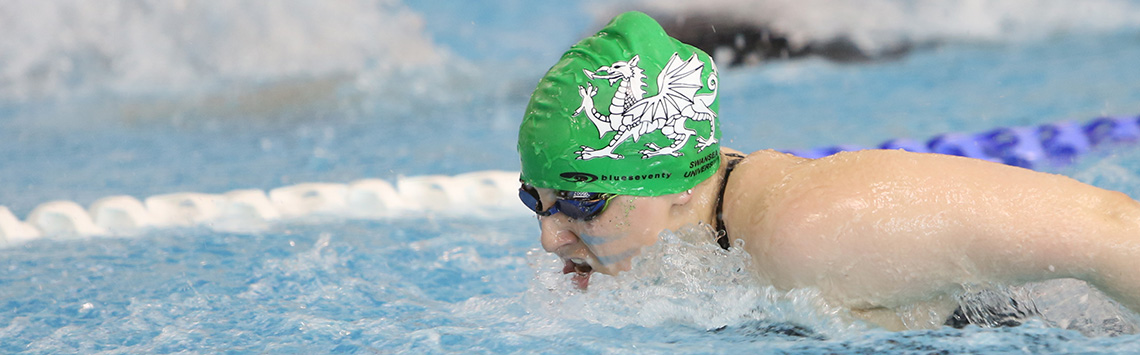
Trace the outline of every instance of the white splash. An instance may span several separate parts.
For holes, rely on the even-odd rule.
[[[166,92],[200,88],[204,85],[232,86],[236,82],[298,78],[310,85],[345,81],[367,87],[386,84],[375,82],[377,77],[409,69],[442,66],[449,54],[434,44],[425,31],[422,17],[397,0],[357,0],[329,2],[314,0],[258,1],[254,0],[214,1],[181,0],[177,1],[127,0],[105,2],[16,0],[0,2],[0,80],[0,100],[18,101],[63,95],[83,90],[144,93],[153,91]]]
[[[588,291],[582,292],[573,287],[568,275],[561,274],[563,265],[556,256],[535,249],[528,256],[537,276],[524,298],[530,311],[558,319],[577,319],[609,327],[681,325],[711,329],[757,322],[788,323],[806,327],[818,333],[833,336],[867,328],[861,324],[851,322],[840,309],[828,306],[817,293],[810,290],[783,292],[762,284],[751,271],[751,258],[742,248],[722,249],[711,241],[711,232],[705,228],[689,228],[676,233],[664,232],[657,244],[645,248],[634,260],[632,270],[613,276],[593,273]]]
[[[574,287],[569,275],[562,275],[563,264],[556,256],[536,249],[527,254],[536,275],[523,299],[530,313],[542,315],[550,322],[561,320],[577,320],[609,327],[682,325],[710,330],[756,323],[784,323],[802,327],[827,338],[841,338],[861,333],[873,327],[855,319],[844,309],[830,305],[813,289],[779,291],[759,280],[751,271],[751,257],[740,247],[724,250],[711,241],[711,230],[692,228],[673,233],[665,232],[658,243],[643,250],[641,255],[635,257],[632,270],[613,276],[593,273],[588,291],[580,291]],[[1081,281],[1065,279],[1014,286],[986,285],[976,286],[964,285],[966,291],[960,296],[959,305],[975,325],[995,327],[1012,320],[1014,324],[1036,322],[1041,325],[1076,330],[1090,336],[1130,334],[1137,332],[1137,316]],[[912,324],[940,326],[944,320],[918,320],[930,310],[915,307],[905,315]]]

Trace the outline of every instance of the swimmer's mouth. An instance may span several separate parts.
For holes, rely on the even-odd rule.
[[[575,273],[572,280],[576,287],[581,290],[586,290],[588,286],[590,276],[593,272],[592,268],[584,259],[576,258],[572,258],[568,259],[565,259],[565,265],[562,273],[566,274]]]

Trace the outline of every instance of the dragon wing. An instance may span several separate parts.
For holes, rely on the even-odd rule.
[[[660,73],[657,80],[659,90],[657,94],[639,101],[626,111],[625,116],[632,116],[634,125],[645,123],[658,119],[665,119],[680,114],[683,109],[693,104],[694,97],[699,89],[703,87],[700,76],[704,66],[694,53],[688,60],[682,61],[676,52]]]

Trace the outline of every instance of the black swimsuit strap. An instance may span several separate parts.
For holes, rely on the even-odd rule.
[[[734,153],[727,153],[726,155],[733,158],[727,162],[725,173],[721,183],[717,202],[716,213],[716,229],[717,243],[724,249],[729,249],[730,245],[730,241],[727,234],[727,229],[723,219],[723,205],[725,189],[730,175],[738,163],[745,157],[742,155]]]

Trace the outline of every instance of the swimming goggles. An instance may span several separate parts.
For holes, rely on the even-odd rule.
[[[526,206],[540,216],[549,216],[560,212],[573,219],[589,221],[601,214],[606,208],[610,200],[618,195],[610,193],[573,192],[567,191],[559,191],[559,197],[550,208],[544,210],[537,190],[531,185],[523,183],[519,190],[519,197]]]

